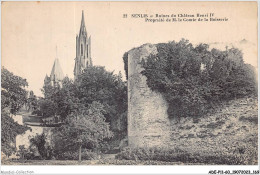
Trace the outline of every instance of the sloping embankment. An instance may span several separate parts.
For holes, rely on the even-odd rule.
[[[174,148],[180,148],[192,154],[195,154],[204,157],[212,156],[212,158],[221,156],[226,157],[233,155],[238,156],[238,161],[242,161],[247,165],[257,164],[258,150],[258,113],[257,98],[244,98],[242,99],[232,100],[222,108],[215,113],[201,118],[197,121],[190,118],[183,118],[180,120],[172,120],[172,143]]]

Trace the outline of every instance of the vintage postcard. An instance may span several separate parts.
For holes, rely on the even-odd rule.
[[[3,1],[1,5],[1,152],[2,174],[30,174],[55,173],[64,174],[111,173],[106,165],[128,165],[124,171],[116,168],[111,172],[132,173],[162,173],[160,166],[150,167],[146,165],[168,165],[169,171],[174,174],[174,168],[178,173],[227,174],[259,174],[258,160],[258,5],[256,1],[209,2],[205,1],[179,2],[109,2],[66,1],[48,2],[39,1],[19,2]],[[146,170],[133,169],[131,165],[141,165]],[[186,165],[194,165],[203,169],[189,169]],[[244,165],[235,167],[221,166],[211,168],[217,165]],[[46,165],[39,168],[30,165]],[[95,169],[92,165],[102,165]],[[16,165],[26,165],[22,168]]]

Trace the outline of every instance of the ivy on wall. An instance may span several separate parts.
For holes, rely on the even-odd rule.
[[[156,55],[150,55],[145,61],[143,59],[141,63],[144,69],[141,73],[147,77],[147,85],[154,91],[161,92],[169,104],[168,113],[170,118],[177,117],[200,117],[212,110],[223,102],[242,97],[249,96],[257,96],[257,86],[254,68],[250,65],[244,63],[242,52],[236,48],[232,48],[221,51],[217,49],[213,49],[209,50],[209,46],[206,44],[200,44],[194,47],[188,40],[183,39],[178,42],[173,41],[168,43],[160,43],[156,45],[158,52]],[[127,76],[127,54],[125,54],[124,58],[126,74]]]
[[[125,52],[123,56],[124,66],[125,73],[126,75],[126,79],[128,79],[128,52]]]

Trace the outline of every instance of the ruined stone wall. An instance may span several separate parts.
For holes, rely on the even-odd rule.
[[[24,148],[29,148],[30,144],[30,139],[34,137],[38,134],[39,135],[43,133],[45,133],[46,137],[46,140],[47,144],[51,144],[52,136],[52,127],[34,126],[27,125],[30,129],[28,130],[23,134],[17,135],[16,138],[16,142],[15,140],[16,145],[16,149],[18,150],[20,145],[24,145],[26,147]],[[21,125],[25,125],[23,122],[23,116],[21,115],[14,115],[13,117],[14,121]]]
[[[146,77],[141,74],[141,72],[143,69],[141,65],[141,60],[146,58],[151,54],[156,54],[157,50],[156,46],[149,44],[145,44],[138,48],[133,49],[128,52],[128,143],[130,147],[168,147],[170,142],[170,123],[167,112],[168,106],[162,95],[151,90],[147,85],[146,81]]]
[[[257,137],[258,125],[258,110],[257,106],[258,102],[256,98],[247,97],[233,100],[225,104],[220,109],[215,109],[215,113],[210,113],[204,116],[200,116],[197,121],[193,117],[172,118],[170,122],[167,113],[168,105],[162,95],[153,91],[147,86],[146,77],[141,74],[142,69],[141,62],[142,59],[147,59],[148,55],[157,53],[157,48],[153,45],[146,44],[141,47],[130,50],[127,57],[128,59],[128,146],[133,148],[138,147],[153,147],[179,150],[183,150],[191,155],[201,155],[197,158],[208,160],[209,157],[215,157],[211,161],[221,162],[226,161],[233,164],[232,156],[236,157],[236,162],[242,161],[246,164],[251,165],[257,165],[258,161]],[[242,154],[240,150],[245,150]]]

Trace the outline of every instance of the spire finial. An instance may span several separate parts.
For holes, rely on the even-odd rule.
[[[81,22],[80,31],[79,35],[84,34],[88,33],[86,31],[85,23],[84,14],[84,10],[82,10],[82,17]]]
[[[82,10],[82,20],[84,20],[84,10]]]
[[[84,25],[85,26],[84,14],[84,10],[82,10],[82,16],[81,25],[83,26]]]
[[[57,53],[57,44],[56,47],[56,58],[58,58]]]
[[[85,23],[84,14],[84,10],[82,10],[82,16],[81,23],[81,27],[85,27]]]

